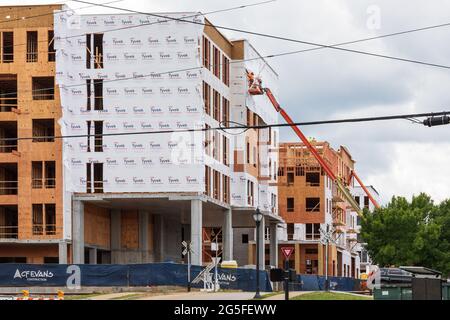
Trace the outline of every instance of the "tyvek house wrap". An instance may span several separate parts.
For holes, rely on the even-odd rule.
[[[77,16],[63,10],[55,14],[56,80],[60,90],[63,115],[60,124],[64,135],[87,135],[88,121],[103,121],[103,134],[150,132],[156,130],[170,130],[200,128],[204,126],[201,90],[201,66],[199,45],[204,26],[168,20],[163,21],[159,18],[143,15],[94,15]],[[203,133],[176,133],[103,136],[103,152],[87,152],[88,137],[64,139],[63,152],[65,187],[66,192],[86,192],[86,163],[103,162],[103,192],[204,192]],[[103,69],[86,69],[86,37],[88,33],[103,33]],[[103,79],[103,110],[87,110],[87,79]],[[94,145],[94,129],[92,125],[90,146]],[[184,18],[203,22],[202,16]],[[182,18],[182,14],[169,15]]]

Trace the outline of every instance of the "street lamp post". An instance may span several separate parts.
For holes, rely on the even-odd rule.
[[[256,292],[254,297],[255,299],[259,299],[261,298],[260,291],[260,244],[260,224],[263,217],[263,215],[260,211],[258,207],[253,215],[253,219],[255,220],[256,224]]]

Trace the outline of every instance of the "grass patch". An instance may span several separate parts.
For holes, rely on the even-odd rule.
[[[131,293],[133,294],[130,294],[113,298],[109,300],[135,300],[136,298],[140,298],[145,296],[145,294],[138,294],[140,293],[135,294]]]
[[[291,300],[373,300],[373,298],[369,296],[359,296],[351,294],[344,293],[328,292],[311,292],[313,293],[308,293],[304,294],[291,298]]]
[[[283,292],[271,292],[273,293],[269,293],[261,295],[261,298],[255,299],[254,298],[250,300],[261,300],[266,299],[273,296],[281,294]]]

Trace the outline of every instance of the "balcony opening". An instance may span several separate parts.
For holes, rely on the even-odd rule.
[[[38,32],[36,31],[27,31],[27,47],[26,58],[26,62],[37,62],[38,60]]]
[[[32,224],[33,235],[56,235],[56,213],[55,204],[32,204],[32,213],[33,215],[32,220],[33,226]]]
[[[33,100],[54,100],[54,92],[55,94],[54,85],[54,77],[32,77],[32,90]]]
[[[0,239],[18,239],[18,205],[0,205]]]
[[[54,62],[55,60],[56,51],[54,47],[54,31],[52,30],[48,30],[48,38],[47,36],[48,42],[48,61],[50,62]]]
[[[32,161],[32,189],[49,188],[47,189],[55,188],[56,181],[55,168],[55,161],[44,161],[46,162],[38,161]]]
[[[33,135],[33,142],[54,142],[54,119],[33,119],[32,121],[33,129],[32,127]]]
[[[18,187],[18,174],[17,163],[0,163],[0,195],[17,195]]]
[[[306,175],[306,185],[309,186],[320,186],[320,173],[318,172],[307,172]]]
[[[2,140],[0,143],[0,153],[10,153],[14,150],[15,151],[17,151],[17,140],[13,140],[18,138],[17,137],[17,122],[13,121],[1,121],[0,124],[0,139],[12,139],[10,140]]]
[[[287,226],[287,238],[288,242],[290,240],[294,240],[295,224],[293,223],[288,223]]]
[[[295,208],[295,202],[294,198],[287,198],[287,212],[294,212]]]
[[[98,33],[94,34],[86,34],[86,68],[91,69],[93,63],[95,69],[99,69],[103,68],[103,34]]]
[[[13,108],[17,108],[18,104],[17,95],[17,74],[0,74],[0,112],[11,112]]]
[[[3,64],[4,63],[12,63],[14,60],[14,41],[13,32],[3,32],[1,33],[2,39],[2,53],[1,55]]]
[[[88,163],[86,164],[87,186],[87,193],[103,193],[103,163]]]
[[[320,198],[306,198],[306,211],[309,212],[320,212]]]

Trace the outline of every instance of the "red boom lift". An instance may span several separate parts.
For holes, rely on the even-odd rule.
[[[355,211],[360,215],[362,215],[362,211],[341,178],[337,177],[328,165],[319,154],[316,149],[298,127],[284,110],[277,101],[269,88],[265,88],[262,86],[262,82],[260,78],[255,76],[254,73],[247,70],[247,78],[249,87],[248,91],[250,95],[262,95],[266,94],[275,109],[285,120],[295,132],[300,139],[319,163],[326,173],[334,182],[343,195]],[[379,205],[353,170],[352,172],[349,181],[353,178],[355,178],[376,208],[380,207]]]

